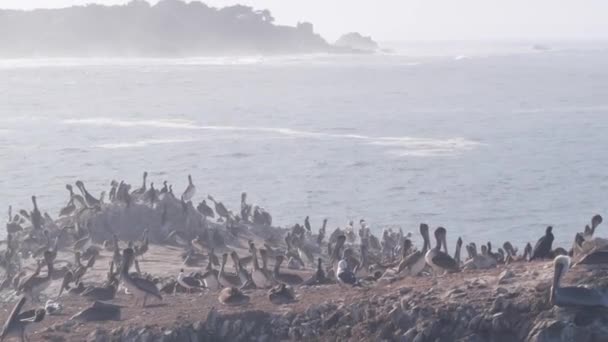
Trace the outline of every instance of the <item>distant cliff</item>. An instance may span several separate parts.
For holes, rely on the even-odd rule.
[[[295,27],[275,25],[274,19],[268,10],[256,10],[247,6],[238,5],[217,9],[196,1],[186,3],[180,0],[162,0],[153,6],[143,0],[134,0],[125,5],[117,6],[88,5],[60,9],[42,9],[30,11],[0,10],[0,57],[6,58],[31,57],[142,56],[165,57],[200,56],[237,54],[267,54],[333,52],[340,50],[330,45],[319,35],[314,33],[313,24],[301,23]]]

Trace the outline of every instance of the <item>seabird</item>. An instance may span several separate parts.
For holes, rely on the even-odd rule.
[[[272,280],[270,274],[266,273],[259,265],[257,255],[257,249],[252,243],[251,248],[251,252],[253,256],[253,268],[251,274],[252,279],[255,284],[257,288],[269,288],[272,284]]]
[[[212,267],[214,266],[210,263],[208,263],[206,270],[206,272],[200,277],[203,281],[205,288],[212,290],[218,290],[222,287],[218,279],[219,275],[219,272]]]
[[[99,200],[93,197],[86,189],[83,182],[79,180],[76,182],[76,186],[78,187],[82,194],[85,200],[86,204],[90,207],[96,207],[100,205],[101,204]]]
[[[150,296],[162,300],[159,290],[153,282],[147,279],[132,277],[129,273],[129,269],[134,260],[134,251],[130,248],[123,249],[123,258],[121,266],[121,271],[120,278],[123,286],[136,297],[136,305],[139,299],[143,299],[143,308],[146,304],[146,299]]]
[[[205,200],[203,200],[197,207],[197,209],[203,216],[205,218],[209,217],[214,218],[215,216],[215,214],[212,208],[208,206]]]
[[[530,260],[531,261],[535,259],[542,259],[549,258],[551,254],[552,245],[554,238],[552,231],[552,226],[548,226],[545,231],[545,235],[538,240],[533,250]]]
[[[550,301],[554,306],[565,307],[575,306],[582,307],[608,307],[608,297],[594,288],[569,286],[571,287],[560,287],[561,280],[569,268],[570,264],[570,258],[567,256],[557,256],[554,261],[554,265],[555,269],[554,274],[553,283],[551,288]]]
[[[186,189],[182,195],[181,198],[183,201],[190,201],[194,196],[196,192],[196,188],[194,184],[193,183],[191,175],[188,175],[188,185]]]
[[[208,195],[208,199],[212,201],[213,202],[215,207],[215,211],[220,217],[225,219],[227,221],[230,216],[230,214],[222,202],[218,202],[210,195]]]
[[[32,224],[33,228],[37,230],[42,229],[42,217],[41,213],[38,208],[36,196],[32,196],[33,210],[30,215],[30,220]]]
[[[436,273],[445,272],[455,272],[459,271],[459,267],[455,260],[450,256],[446,253],[441,251],[441,247],[446,244],[446,237],[447,233],[446,229],[442,227],[438,227],[435,231],[436,247],[429,250],[426,254],[425,259],[428,264],[432,266],[432,267]]]
[[[295,301],[295,296],[294,291],[292,287],[282,283],[281,283],[269,290],[268,295],[270,302],[278,305],[285,304]]]
[[[421,223],[419,229],[420,233],[423,239],[423,246],[422,250],[414,252],[405,258],[399,265],[397,274],[401,272],[405,269],[409,269],[409,274],[415,276],[421,273],[426,265],[425,257],[427,251],[430,247],[429,228],[427,224]]]
[[[143,182],[141,187],[135,190],[131,193],[132,196],[137,198],[141,197],[146,193],[147,187],[147,178],[148,174],[149,173],[145,172],[143,174]]]
[[[229,305],[241,305],[249,303],[249,296],[245,295],[238,289],[234,287],[227,287],[222,290],[219,295],[218,299],[222,304]]]
[[[22,296],[13,309],[7,319],[0,334],[0,341],[4,341],[6,338],[13,337],[20,338],[22,342],[29,341],[26,335],[26,328],[28,324],[41,322],[44,318],[46,313],[44,309],[29,310],[21,313],[21,311],[26,301],[26,297]]]
[[[31,277],[25,280],[23,284],[20,286],[19,290],[34,300],[39,301],[39,297],[40,293],[48,287],[51,282],[54,268],[53,267],[53,262],[50,250],[44,253],[44,259],[46,263],[47,269],[47,274],[44,276],[37,276]]]
[[[59,216],[68,216],[72,214],[76,210],[76,206],[74,202],[74,194],[72,186],[70,184],[66,184],[66,188],[69,192],[69,199],[65,207],[63,207],[60,211]]]
[[[191,293],[192,289],[200,289],[204,287],[204,285],[202,281],[194,277],[185,275],[184,270],[180,268],[180,273],[178,274],[177,279],[178,284],[185,288],[188,292],[189,293]]]
[[[219,281],[221,285],[228,288],[233,287],[239,287],[243,285],[238,275],[236,274],[227,273],[225,270],[225,266],[229,255],[225,252],[222,256],[222,260],[218,277]]]
[[[275,280],[279,282],[283,282],[290,285],[298,285],[302,283],[303,279],[299,275],[288,273],[280,273],[280,267],[284,260],[284,256],[278,254],[275,259],[275,263],[273,273]]]

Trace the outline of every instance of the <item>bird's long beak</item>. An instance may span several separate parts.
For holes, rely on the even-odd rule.
[[[444,250],[445,253],[448,254],[447,243],[446,235],[445,234],[440,238],[442,238],[442,242]]]

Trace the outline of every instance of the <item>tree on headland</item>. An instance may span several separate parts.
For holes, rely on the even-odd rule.
[[[295,27],[274,24],[274,18],[269,10],[257,10],[249,6],[237,5],[217,9],[198,1],[162,0],[153,5],[144,0],[133,0],[124,5],[106,6],[95,4],[58,9],[39,9],[31,11],[9,10],[0,10],[0,57],[72,56],[190,56],[232,54],[264,54],[326,52],[331,50],[331,46],[320,36],[313,31],[312,24]]]

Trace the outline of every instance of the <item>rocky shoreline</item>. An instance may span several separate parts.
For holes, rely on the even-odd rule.
[[[40,212],[33,197],[34,209],[31,213],[21,209],[7,224],[8,239],[1,266],[6,269],[0,292],[0,321],[5,321],[21,294],[14,281],[36,269],[37,253],[52,254],[57,271],[51,277],[51,268],[46,270],[48,282],[41,296],[62,306],[57,312],[48,311],[45,319],[28,327],[27,333],[31,341],[325,341],[502,342],[595,342],[608,341],[608,310],[589,307],[557,308],[549,298],[555,270],[553,260],[509,261],[484,269],[463,269],[458,272],[434,275],[426,270],[415,276],[396,271],[399,260],[393,248],[402,244],[404,257],[412,245],[409,239],[394,233],[403,242],[392,247],[386,231],[381,246],[374,234],[360,235],[370,249],[361,248],[361,256],[351,252],[360,248],[352,229],[338,230],[326,235],[324,223],[318,234],[312,234],[309,220],[288,230],[271,226],[271,218],[262,208],[249,206],[243,193],[242,219],[208,196],[226,222],[215,222],[207,217],[203,201],[196,208],[192,203],[176,199],[170,191],[157,198],[153,188],[137,199],[119,189],[109,204],[91,197],[86,206],[56,220]],[[237,305],[226,305],[219,288],[196,287],[191,292],[180,286],[178,274],[199,274],[204,267],[210,267],[212,252],[239,255],[244,260],[253,253],[253,270],[259,270],[254,245],[264,246],[264,251],[276,254],[274,284],[279,282],[279,257],[307,253],[308,266],[300,259],[301,266],[288,264],[289,273],[306,280],[322,270],[311,265],[318,258],[325,263],[326,280],[312,285],[293,285],[294,299],[279,303],[270,300],[268,287],[247,287],[246,281],[238,291],[248,300]],[[163,300],[148,302],[148,306],[137,305],[133,295],[118,287],[109,302],[118,313],[110,318],[83,319],[78,313],[92,306],[90,299],[64,287],[70,269],[76,270],[70,260],[77,254],[76,266],[80,264],[79,253],[95,255],[93,262],[80,281],[87,286],[103,283],[112,276],[110,262],[116,262],[116,252],[134,248],[139,254],[136,277],[147,280],[162,293]],[[339,249],[333,241],[336,236],[344,242],[346,238],[348,234],[347,250],[370,267],[362,267],[356,276],[368,280],[360,286],[351,286],[336,281],[332,261]],[[608,287],[608,271],[601,265],[575,265],[562,281],[569,286],[589,286],[604,292]],[[27,301],[24,309],[40,308],[45,302]],[[293,234],[301,234],[312,247],[293,239]],[[383,275],[377,278],[373,267],[383,267]],[[121,241],[110,242],[115,233]],[[143,232],[146,249],[139,239]],[[238,261],[230,272],[237,272]],[[84,190],[84,198],[91,196]],[[132,277],[124,272],[121,277]],[[362,232],[366,229],[362,219]]]
[[[114,302],[124,307],[121,321],[81,323],[67,318],[87,304],[73,297],[65,301],[66,313],[62,316],[55,316],[43,322],[30,335],[31,341],[69,341],[76,340],[97,341],[373,341],[465,341],[469,342],[496,341],[605,341],[608,334],[608,311],[597,309],[562,309],[552,306],[549,301],[550,280],[552,269],[549,262],[533,262],[512,265],[506,270],[495,269],[464,272],[435,279],[426,276],[408,277],[390,282],[382,282],[369,289],[346,288],[342,285],[304,286],[296,288],[296,303],[276,306],[268,303],[264,289],[247,291],[253,301],[245,307],[227,307],[220,304],[213,293],[167,295],[159,306],[143,309],[136,307],[128,296],[120,294]],[[566,280],[571,283],[597,283],[606,279],[607,271],[574,269]],[[10,305],[3,305],[3,311],[9,310]]]

